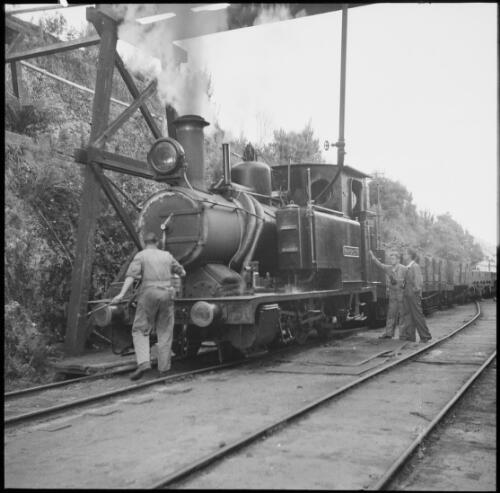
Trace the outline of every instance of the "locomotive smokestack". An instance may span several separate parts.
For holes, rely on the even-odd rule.
[[[187,167],[186,176],[192,186],[202,190],[206,190],[205,179],[204,146],[204,135],[203,128],[210,124],[200,116],[196,115],[185,115],[176,119],[172,122],[175,128],[176,139],[183,147],[186,155]]]

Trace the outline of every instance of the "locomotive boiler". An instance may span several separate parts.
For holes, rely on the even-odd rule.
[[[340,325],[350,316],[383,319],[384,313],[376,303],[377,297],[385,293],[384,281],[368,262],[368,249],[377,249],[375,214],[368,210],[367,175],[347,166],[316,164],[296,164],[271,167],[256,160],[251,148],[247,148],[242,162],[230,167],[228,146],[223,144],[222,155],[223,178],[208,189],[205,184],[204,128],[208,123],[197,115],[186,115],[174,120],[175,136],[157,139],[148,154],[148,162],[157,180],[164,184],[165,188],[151,196],[143,206],[137,223],[141,240],[147,232],[154,232],[161,240],[161,248],[168,249],[183,265],[187,273],[175,303],[174,353],[182,356],[195,354],[203,341],[216,342],[222,360],[235,352],[248,353],[274,344],[305,340],[312,331],[324,335]],[[102,327],[113,325],[116,330],[130,330],[134,306],[132,302],[119,308],[109,307],[96,313],[95,321]]]

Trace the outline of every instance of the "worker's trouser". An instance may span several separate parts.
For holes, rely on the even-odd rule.
[[[149,287],[139,295],[132,331],[133,341],[138,367],[145,368],[151,368],[150,357],[150,351],[149,336],[155,326],[158,339],[158,368],[160,372],[168,371],[170,367],[172,339],[173,340],[174,310],[170,287]]]
[[[417,329],[420,339],[424,341],[430,339],[431,335],[426,323],[425,317],[423,314],[421,303],[421,297],[419,293],[411,292],[405,292],[403,299],[403,308],[405,315],[404,332],[405,336],[404,338],[411,341],[416,341],[416,331]]]
[[[403,299],[402,292],[396,293],[389,291],[389,302],[386,323],[385,331],[384,335],[388,336],[393,337],[397,326],[399,327],[399,333],[400,339],[403,329]]]

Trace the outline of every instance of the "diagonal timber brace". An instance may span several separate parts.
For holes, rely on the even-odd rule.
[[[115,60],[115,65],[119,72],[133,98],[137,99],[141,93],[134,82],[132,77],[126,68],[120,56],[116,53]],[[158,127],[146,104],[143,103],[140,107],[140,110],[145,120],[151,131],[156,139],[162,137],[162,132]]]
[[[155,79],[148,86],[131,104],[131,105],[120,114],[100,135],[91,145],[98,147],[104,145],[106,140],[116,133],[119,129],[135,112],[156,89],[157,83]]]
[[[131,75],[126,68],[123,61],[117,52],[115,54],[114,59],[114,63],[130,93],[135,100],[140,96],[140,92],[135,83]],[[145,102],[140,105],[140,110],[147,124],[155,138],[157,139],[163,136],[155,121]],[[109,17],[93,7],[89,7],[86,11],[87,19],[93,23],[99,35],[103,35],[102,28],[98,20],[103,17],[110,19]]]
[[[118,215],[135,244],[136,248],[141,250],[142,246],[138,235],[133,224],[128,215],[120,203],[117,197],[112,189],[109,181],[104,174],[102,168],[97,164],[93,162],[89,163],[94,174],[105,193]]]

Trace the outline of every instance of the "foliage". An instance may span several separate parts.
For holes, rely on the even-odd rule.
[[[417,212],[411,193],[400,182],[391,180],[375,172],[369,191],[371,204],[376,204],[381,217],[380,223],[382,243],[385,248],[395,248],[414,247],[421,254],[434,256],[445,259],[475,264],[484,257],[480,246],[469,233],[462,228],[452,217],[449,213],[435,217],[428,211]]]
[[[265,162],[272,164],[302,163],[306,162],[319,163],[323,162],[321,154],[321,147],[318,139],[314,138],[314,132],[311,123],[309,121],[302,131],[298,132],[291,131],[287,132],[282,129],[273,131],[273,141],[259,149],[261,155]]]
[[[56,354],[55,349],[47,344],[47,340],[38,330],[36,324],[32,321],[28,312],[17,301],[12,301],[4,304],[4,374],[6,379],[10,380],[14,378],[22,378],[37,382],[41,381],[47,371],[46,362],[48,357]]]
[[[433,252],[438,256],[452,260],[465,261],[476,263],[483,259],[483,254],[480,246],[475,242],[473,237],[456,222],[449,213],[437,216],[436,221],[430,228],[430,233],[433,239]]]
[[[35,100],[32,104],[20,105],[11,98],[6,100],[5,113],[5,127],[7,130],[31,136],[37,135],[38,133],[62,122],[62,107],[60,104],[50,105],[42,100]]]
[[[208,186],[218,181],[222,176],[222,143],[227,143],[226,137],[226,133],[220,126],[219,122],[215,121],[210,132],[205,136],[205,148],[206,178],[206,182]],[[233,144],[230,142],[230,149],[233,150]]]

